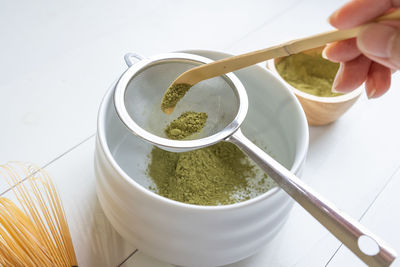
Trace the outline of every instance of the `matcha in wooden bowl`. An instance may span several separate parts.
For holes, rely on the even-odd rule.
[[[277,73],[292,90],[300,102],[305,112],[309,125],[324,125],[333,122],[343,114],[356,102],[362,91],[361,87],[347,94],[333,93],[331,89],[334,78],[339,68],[339,63],[334,63],[321,57],[323,47],[321,47],[296,54],[268,61],[268,66],[273,72]]]

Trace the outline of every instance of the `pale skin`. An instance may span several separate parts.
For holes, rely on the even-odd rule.
[[[368,98],[377,98],[381,96],[390,89],[391,75],[400,68],[400,21],[386,21],[388,22],[373,23],[365,27],[356,38],[351,39],[331,44],[326,47],[323,53],[324,57],[332,61],[341,63],[338,73],[333,84],[332,91],[345,93],[353,90],[361,85],[365,82],[365,88]],[[400,0],[352,0],[346,4],[331,15],[329,19],[330,24],[339,29],[344,29],[353,27],[367,22],[391,10],[391,8],[400,8]]]

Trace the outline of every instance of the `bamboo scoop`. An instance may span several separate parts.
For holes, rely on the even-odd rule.
[[[177,103],[192,86],[201,81],[225,74],[233,71],[259,63],[273,58],[286,56],[298,53],[310,49],[322,46],[334,42],[356,37],[363,27],[367,25],[366,24],[352,28],[343,30],[335,30],[315,35],[308,37],[290,41],[276,46],[222,59],[211,63],[195,67],[185,72],[175,79],[165,93],[162,100],[161,109],[167,114],[172,113]],[[374,20],[376,22],[386,20],[393,20],[400,19],[400,9],[389,14],[381,16]]]

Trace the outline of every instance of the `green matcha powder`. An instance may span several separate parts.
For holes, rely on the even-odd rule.
[[[334,79],[339,67],[339,63],[335,63],[325,59],[319,53],[309,54],[299,53],[282,58],[276,65],[276,68],[281,77],[294,87],[306,93],[318,96],[327,97],[331,97],[341,95],[340,93],[333,93],[331,90]]]
[[[212,146],[192,151],[181,153],[176,153],[163,150],[157,147],[153,147],[150,156],[151,161],[148,166],[147,172],[156,186],[150,187],[150,189],[165,197],[178,201],[191,204],[204,205],[221,205],[230,204],[248,199],[264,192],[275,185],[260,169],[251,162],[248,158],[236,145],[226,142],[220,142]],[[194,133],[193,128],[198,132],[204,127],[207,117],[206,113],[186,112],[180,116],[168,125],[165,131],[166,135],[173,139],[182,139],[189,136]]]
[[[174,108],[181,98],[183,98],[187,91],[192,87],[191,85],[182,83],[183,84],[178,84],[172,85],[168,88],[163,97],[161,104],[161,109],[165,112],[169,114],[169,110]]]
[[[207,114],[203,112],[197,112],[189,111],[183,113],[176,119],[171,122],[164,131],[168,138],[178,140],[183,139],[196,133],[201,131],[205,125],[207,118]]]

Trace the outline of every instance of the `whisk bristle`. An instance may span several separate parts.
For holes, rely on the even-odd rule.
[[[12,188],[19,206],[7,198],[0,196],[0,266],[77,266],[77,262],[75,253],[63,206],[49,175],[45,170],[31,164],[25,164],[16,162],[0,165],[0,176],[4,178]]]

